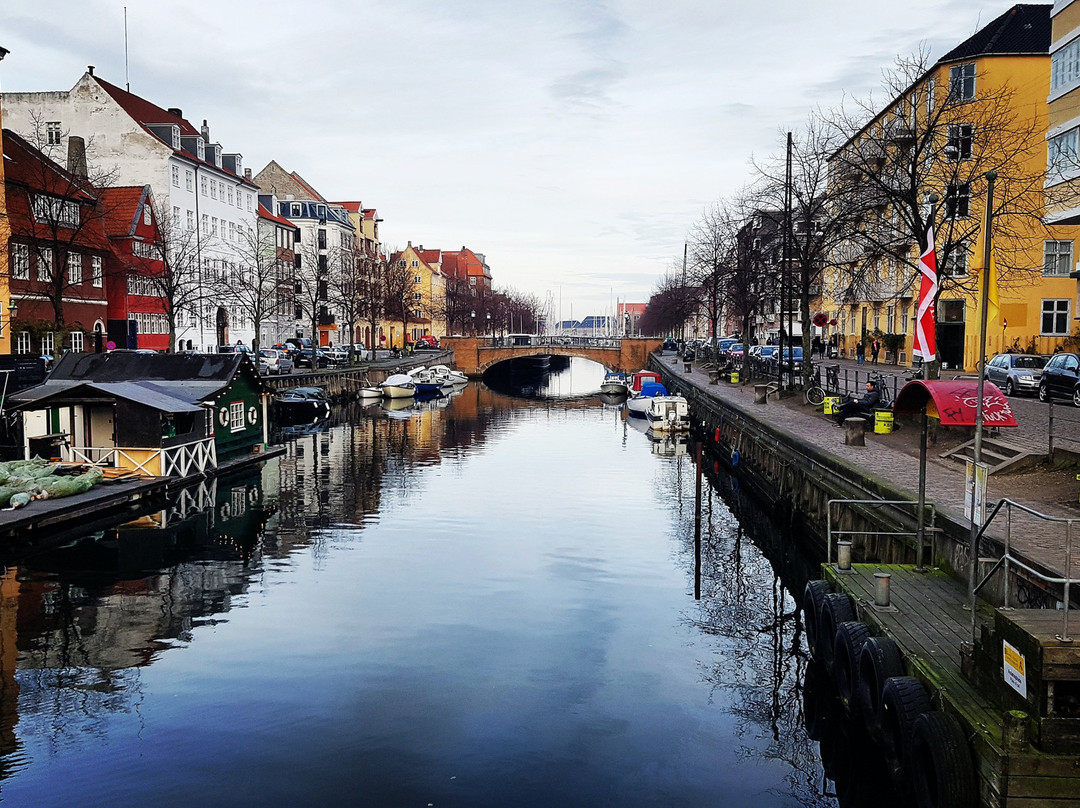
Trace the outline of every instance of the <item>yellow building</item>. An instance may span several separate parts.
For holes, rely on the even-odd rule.
[[[935,222],[940,294],[936,305],[938,358],[949,368],[974,369],[980,354],[980,306],[987,171],[996,170],[992,240],[999,271],[999,315],[988,319],[986,355],[1009,349],[1049,353],[1072,334],[1076,291],[1071,273],[1076,227],[1041,223],[1045,207],[1047,98],[1050,86],[1050,6],[1016,5],[956,47],[928,69],[899,83],[891,103],[833,156],[834,183],[847,181],[866,190],[866,215],[826,279],[844,355],[853,356],[856,344],[880,338],[892,360],[910,363],[919,286],[917,233],[924,232],[931,194],[937,195]],[[898,177],[909,204],[898,193],[874,193]]]
[[[442,270],[442,250],[425,250],[423,246],[415,247],[409,242],[405,250],[391,256],[391,264],[395,271],[407,273],[410,279],[409,306],[410,315],[406,342],[413,343],[422,335],[444,336],[446,332],[445,308],[446,304],[446,280]],[[402,347],[397,341],[391,347]],[[400,320],[396,325],[400,335]]]

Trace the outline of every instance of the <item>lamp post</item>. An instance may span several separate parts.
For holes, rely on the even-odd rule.
[[[18,310],[18,306],[14,298],[10,296],[8,308],[8,318],[9,338],[12,355],[16,352],[15,340],[14,323]]]
[[[491,334],[492,342],[494,342],[494,334],[491,315],[490,310],[486,314],[488,325],[488,330]]]
[[[472,333],[475,338],[476,335],[476,314],[475,310],[470,311]]]

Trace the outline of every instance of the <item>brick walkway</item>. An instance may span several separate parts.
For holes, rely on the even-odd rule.
[[[754,384],[709,383],[708,372],[696,363],[689,375],[683,371],[684,363],[669,352],[661,360],[669,369],[708,395],[733,403],[838,457],[896,485],[917,499],[919,479],[919,429],[912,424],[903,424],[890,436],[867,432],[865,448],[844,445],[844,430],[838,428],[821,411],[805,403],[801,394],[782,399],[771,397],[766,405],[754,405]],[[1073,531],[1080,534],[1080,505],[1064,500],[1064,491],[1070,491],[1074,503],[1080,490],[1076,469],[1062,471],[992,475],[988,484],[988,508],[1004,497],[1051,517],[1078,519]],[[1065,524],[1034,519],[1014,510],[1011,536],[1016,552],[1060,574],[1064,568]],[[926,499],[957,523],[970,524],[963,507],[965,467],[962,462],[940,459],[941,446],[929,446],[927,454]],[[1020,427],[1010,437],[1046,450],[1046,405],[1013,399]],[[888,365],[870,366],[839,359],[842,375],[846,369],[851,381],[857,369],[862,380],[868,370],[898,374],[897,387],[903,387],[904,379],[900,369]],[[1006,523],[1002,513],[987,532],[1004,541]],[[1076,418],[1071,407],[1058,406],[1062,417]],[[1080,558],[1073,562],[1074,577],[1080,577]],[[1074,556],[1080,556],[1080,536],[1076,536]]]

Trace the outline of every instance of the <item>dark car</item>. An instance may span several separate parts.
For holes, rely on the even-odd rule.
[[[312,349],[308,348],[306,349],[301,349],[297,354],[295,358],[295,366],[298,368],[305,367],[309,369],[313,367],[312,353]],[[330,359],[320,350],[315,350],[315,365],[320,369],[327,368],[330,363]]]
[[[1080,406],[1080,354],[1069,352],[1062,352],[1052,356],[1042,370],[1042,376],[1038,390],[1039,401],[1048,402],[1052,397],[1071,398],[1075,406]]]
[[[1016,395],[1022,393],[1034,395],[1038,392],[1043,369],[1049,359],[1044,356],[1033,354],[1003,353],[992,357],[987,363],[984,375],[985,379],[995,384],[1008,396]]]

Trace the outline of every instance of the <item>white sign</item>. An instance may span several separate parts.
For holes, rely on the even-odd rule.
[[[982,463],[975,464],[973,460],[967,460],[965,474],[965,490],[964,513],[969,516],[972,522],[980,528],[983,524],[987,479],[988,466]]]
[[[1026,699],[1027,695],[1025,658],[1018,650],[1007,642],[1003,640],[1003,676],[1006,683]]]

